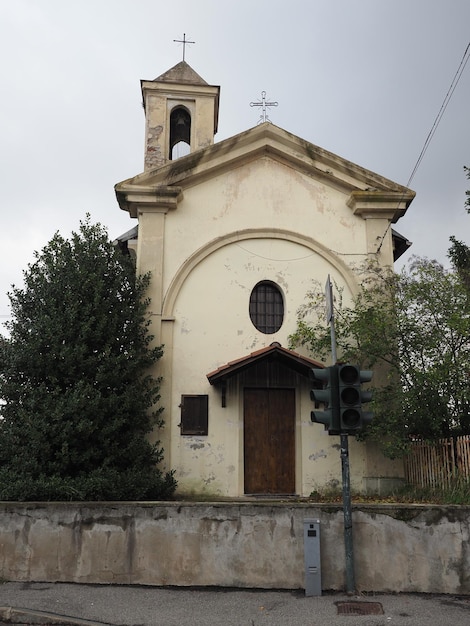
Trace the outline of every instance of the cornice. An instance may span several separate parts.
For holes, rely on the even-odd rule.
[[[115,186],[117,199],[121,209],[129,212],[130,217],[137,217],[140,213],[149,212],[166,213],[170,210],[176,209],[178,203],[183,197],[183,193],[181,187],[175,186],[167,186],[163,185],[156,187],[148,185],[134,185],[128,181]]]
[[[401,191],[366,190],[362,191],[358,190],[352,191],[346,203],[351,209],[354,215],[359,215],[365,219],[370,218],[385,218],[395,222],[404,215],[408,207],[415,196],[415,192],[404,187]]]

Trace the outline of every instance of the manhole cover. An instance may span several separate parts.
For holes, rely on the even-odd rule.
[[[336,602],[337,606],[337,614],[360,615],[378,615],[384,613],[381,603],[375,602],[349,601],[339,601],[341,602]]]

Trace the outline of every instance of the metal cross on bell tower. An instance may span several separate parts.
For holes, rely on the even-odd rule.
[[[181,60],[185,61],[185,49],[187,44],[193,44],[197,42],[187,40],[186,37],[185,32],[183,35],[183,39],[181,40],[172,40],[176,43],[182,43],[183,45],[183,59]]]
[[[261,101],[253,102],[249,103],[251,107],[262,107],[262,112],[259,119],[258,124],[265,122],[271,122],[267,114],[267,109],[271,107],[277,107],[279,102],[270,102],[266,101],[266,92],[262,90],[261,94],[262,98]]]

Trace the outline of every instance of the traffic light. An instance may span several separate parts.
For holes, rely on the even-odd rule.
[[[338,365],[339,408],[339,422],[340,432],[344,434],[355,434],[364,428],[364,426],[371,422],[373,418],[373,413],[364,411],[362,405],[372,400],[372,392],[368,391],[362,390],[362,383],[369,382],[372,378],[373,372],[369,370],[360,370],[359,367],[349,364]]]
[[[335,365],[324,369],[312,368],[311,373],[311,377],[312,381],[320,381],[325,384],[322,389],[315,388],[311,389],[310,394],[311,399],[315,404],[315,410],[321,404],[325,405],[322,411],[317,410],[311,411],[311,421],[324,424],[330,435],[335,435],[339,434],[339,417],[338,394],[338,366]]]

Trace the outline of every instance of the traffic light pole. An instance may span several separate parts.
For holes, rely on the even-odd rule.
[[[342,477],[343,509],[344,519],[345,560],[346,568],[346,592],[351,595],[355,593],[356,588],[355,583],[353,540],[353,538],[350,480],[349,451],[348,434],[340,434]]]
[[[333,295],[332,285],[329,274],[327,280],[325,287],[326,307],[326,320],[330,327],[331,344],[332,360],[333,364],[337,364],[337,357],[336,338],[334,318]]]
[[[345,554],[346,576],[346,590],[347,594],[354,594],[356,590],[355,579],[352,522],[349,453],[349,443],[347,434],[340,434],[341,463],[342,469],[342,484],[344,527]],[[337,355],[333,300],[332,285],[329,274],[328,276],[325,291],[327,307],[327,321],[330,325],[332,360],[333,364],[337,364]]]

